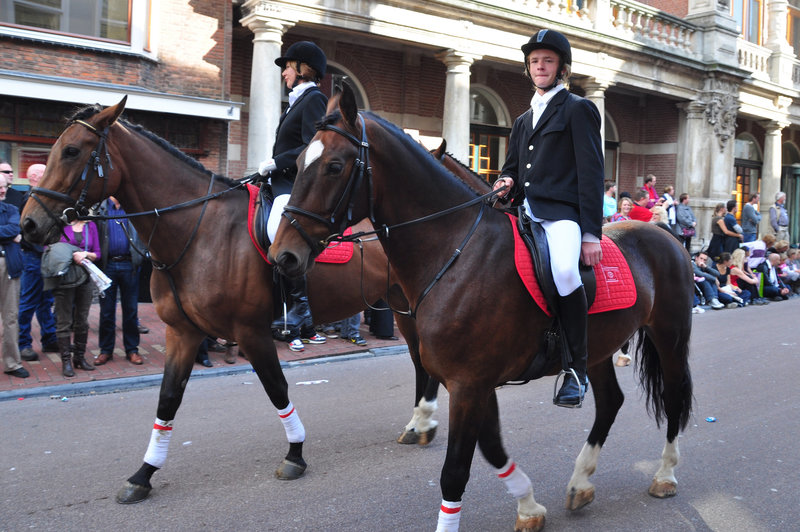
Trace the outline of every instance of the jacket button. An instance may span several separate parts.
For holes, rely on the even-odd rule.
[[[524,186],[527,187],[530,185],[530,182],[526,182]]]
[[[532,151],[534,147],[533,145],[529,145],[528,149],[530,150],[528,151]]]
[[[526,168],[529,169],[531,168],[531,164],[529,162],[527,165],[526,163]]]

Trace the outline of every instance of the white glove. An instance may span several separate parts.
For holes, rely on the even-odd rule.
[[[271,171],[276,170],[276,165],[273,158],[268,160],[262,161],[259,165],[258,169],[258,173],[263,176],[265,176]]]

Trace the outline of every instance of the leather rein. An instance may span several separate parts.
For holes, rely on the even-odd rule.
[[[369,163],[369,144],[363,115],[359,113],[361,128],[361,140],[339,127],[329,124],[318,124],[317,130],[329,130],[337,133],[349,140],[358,150],[347,184],[329,217],[325,217],[301,208],[289,205],[285,206],[283,215],[298,232],[315,254],[319,254],[332,242],[361,242],[364,236],[383,234],[387,240],[392,230],[422,223],[451,214],[477,204],[481,204],[477,216],[465,237],[449,259],[424,289],[417,300],[416,307],[403,311],[388,307],[394,313],[415,318],[422,301],[453,264],[475,232],[482,218],[488,202],[507,187],[502,187],[450,208],[418,218],[391,225],[383,225],[371,231],[364,231],[343,236],[344,229],[353,224],[353,211],[356,193],[365,180],[367,184],[369,203],[369,219],[375,225],[372,169]],[[333,233],[322,240],[315,240],[306,232],[292,214],[296,214],[310,218],[326,226]],[[337,222],[337,214],[342,210],[345,215]],[[388,261],[387,256],[387,293],[389,288]],[[363,247],[362,249],[362,286],[363,284]],[[365,301],[368,307],[374,310],[387,310],[376,309]],[[346,203],[347,209],[342,208]]]

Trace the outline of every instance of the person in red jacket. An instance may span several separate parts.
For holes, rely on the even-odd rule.
[[[647,207],[650,197],[647,191],[643,190],[637,190],[633,196],[634,205],[629,215],[632,220],[637,220],[645,222],[650,222],[653,215],[652,211]]]

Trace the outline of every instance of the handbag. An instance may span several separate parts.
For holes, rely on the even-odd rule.
[[[690,237],[695,236],[696,233],[695,228],[691,227],[684,227],[681,229],[681,233],[683,237]]]

